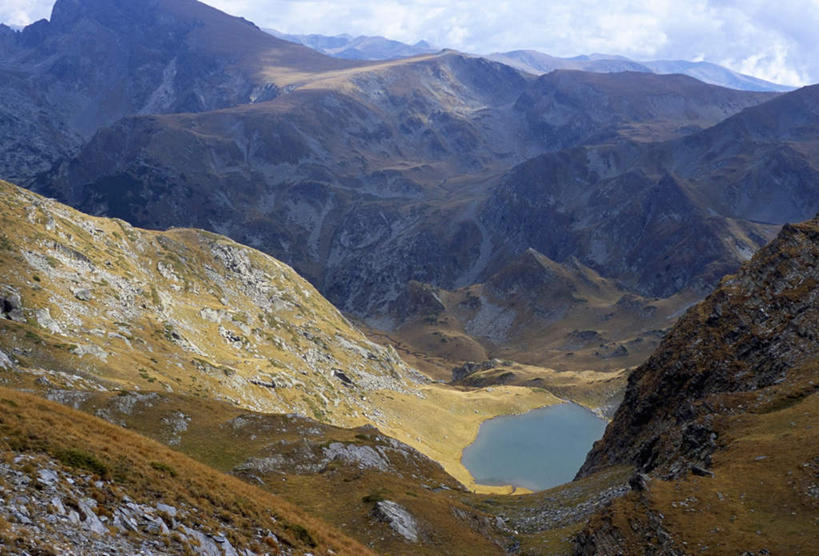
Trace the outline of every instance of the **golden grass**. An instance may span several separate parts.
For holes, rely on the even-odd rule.
[[[611,509],[591,522],[591,528],[601,526],[603,518],[610,520],[623,536],[627,551],[640,551],[646,541],[631,526],[643,521],[647,510],[663,513],[664,525],[681,550],[692,553],[734,554],[743,552],[758,553],[764,549],[771,554],[813,554],[816,550],[819,502],[815,492],[819,466],[819,426],[819,395],[815,381],[819,367],[815,362],[791,372],[792,385],[781,389],[723,396],[723,401],[735,406],[742,405],[747,410],[718,418],[715,422],[722,448],[713,455],[713,477],[686,476],[676,481],[653,480],[645,495],[633,493],[615,502]]]
[[[91,395],[78,406],[86,413],[104,412],[131,430],[165,443],[170,440],[167,420],[180,413],[188,417],[187,429],[179,435],[173,448],[220,471],[229,472],[250,458],[276,455],[284,458],[283,472],[274,471],[267,473],[255,470],[248,476],[240,472],[236,474],[255,486],[260,478],[264,483],[258,487],[283,498],[303,511],[328,523],[382,554],[491,554],[499,551],[490,538],[498,532],[486,525],[483,531],[474,530],[469,521],[455,514],[454,509],[488,523],[490,518],[459,500],[464,493],[456,481],[437,464],[421,456],[404,455],[389,451],[390,469],[386,472],[371,468],[363,469],[337,461],[329,462],[325,469],[305,471],[298,466],[304,463],[314,464],[320,460],[323,447],[335,442],[351,445],[391,449],[391,444],[369,429],[345,429],[288,416],[252,413],[225,403],[165,393],[128,406],[127,412],[118,410],[120,398],[135,397],[134,393],[97,392]],[[392,500],[405,507],[419,522],[420,540],[418,544],[406,542],[391,531],[389,525],[375,520],[371,514],[376,501],[382,498]],[[316,459],[303,455],[308,449],[317,455]],[[37,387],[31,381],[18,387]]]
[[[0,281],[20,292],[28,323],[1,322],[0,349],[26,348],[25,366],[60,370],[84,376],[114,388],[183,392],[210,398],[225,399],[250,409],[273,412],[299,412],[318,420],[352,426],[365,423],[360,410],[370,408],[329,373],[330,368],[343,368],[355,381],[356,369],[390,378],[398,388],[408,384],[404,364],[372,344],[303,278],[275,259],[223,237],[198,230],[177,229],[161,232],[136,229],[118,220],[91,217],[0,180],[0,229],[16,231],[0,247]],[[278,304],[269,311],[262,311],[238,278],[215,257],[214,245],[242,253],[256,272],[265,274],[264,286]],[[33,313],[45,308],[63,329],[54,333],[39,325]],[[321,364],[308,365],[302,355],[311,350],[322,358]],[[73,294],[81,285],[91,291],[91,298],[82,302]],[[225,341],[220,328],[239,338],[241,345]],[[248,383],[254,381],[277,384],[275,389]],[[79,356],[77,345],[87,352]]]
[[[385,417],[386,423],[382,427],[385,433],[408,444],[441,464],[447,472],[467,487],[477,492],[492,493],[522,493],[526,490],[510,487],[497,487],[477,484],[461,462],[462,450],[473,442],[483,421],[502,415],[519,414],[537,408],[556,404],[562,401],[546,390],[504,386],[478,390],[467,390],[435,384],[420,389],[423,397],[381,392],[376,394],[379,406]]]
[[[20,392],[0,387],[0,433],[5,451],[46,454],[61,461],[96,471],[113,479],[118,488],[136,500],[161,501],[173,505],[186,505],[199,509],[198,518],[202,524],[217,531],[227,523],[231,525],[232,539],[240,546],[251,546],[257,528],[268,528],[293,546],[303,550],[326,553],[328,549],[345,554],[368,554],[368,550],[340,532],[309,516],[291,504],[232,477],[220,473],[154,441],[81,412]]]

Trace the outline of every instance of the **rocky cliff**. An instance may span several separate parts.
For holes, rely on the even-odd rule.
[[[582,554],[625,554],[646,546],[654,546],[662,553],[681,554],[710,549],[771,553],[799,553],[809,549],[816,509],[816,429],[819,365],[819,218],[802,224],[785,226],[775,241],[762,249],[734,275],[724,278],[717,290],[681,318],[652,357],[630,376],[625,398],[600,442],[596,443],[577,476],[584,477],[618,464],[634,465],[638,473],[631,479],[632,493],[597,514],[578,538],[577,551]]]
[[[657,351],[630,376],[625,398],[603,438],[590,453],[579,475],[583,476],[602,466],[620,463],[634,464],[641,470],[678,474],[686,472],[689,465],[708,466],[711,453],[717,448],[719,440],[709,426],[716,414],[737,409],[717,400],[734,392],[751,392],[788,382],[790,370],[819,356],[819,228],[819,218],[803,224],[786,226],[775,241],[763,248],[736,274],[724,278],[716,291],[686,313],[664,339]]]
[[[138,0],[121,3],[98,0],[57,0],[49,20],[42,20],[6,37],[0,50],[0,71],[4,77],[0,89],[3,145],[0,151],[0,177],[23,182],[72,153],[98,129],[128,115],[143,113],[196,112],[264,100],[278,95],[286,73],[336,69],[351,65],[319,54],[310,49],[272,37],[244,19],[232,17],[196,1]],[[262,72],[275,59],[276,72]]]

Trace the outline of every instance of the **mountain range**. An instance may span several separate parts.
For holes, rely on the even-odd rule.
[[[263,29],[267,32],[278,38],[292,42],[302,44],[329,56],[346,59],[359,60],[387,60],[433,53],[438,50],[424,40],[419,41],[412,45],[378,36],[355,36],[344,34],[331,36],[316,34],[289,34],[280,32],[273,29]]]
[[[671,555],[707,550],[789,553],[810,550],[816,464],[810,441],[815,425],[819,84],[792,91],[738,90],[765,86],[734,74],[727,88],[676,72],[716,69],[645,64],[599,55],[581,59],[521,58],[527,64],[578,64],[544,71],[445,49],[394,58],[404,47],[372,38],[311,39],[334,56],[273,36],[254,24],[192,0],[57,0],[51,17],[18,30],[0,26],[0,179],[0,308],[0,498],[18,497],[0,505],[0,541],[34,553],[48,543],[80,550],[179,552],[197,545],[212,554],[251,553],[524,553],[627,554],[649,545]],[[573,483],[540,493],[477,484],[460,459],[485,420],[566,401],[582,404],[612,421]],[[110,424],[133,430],[117,437]]]
[[[556,70],[575,70],[599,73],[613,73],[632,71],[665,75],[670,74],[688,75],[706,83],[735,89],[752,91],[783,92],[792,91],[794,87],[778,84],[734,71],[714,63],[704,61],[668,60],[636,61],[620,55],[600,54],[581,55],[572,57],[557,57],[535,50],[515,50],[482,55],[487,58],[506,64],[531,74],[540,75]],[[264,30],[279,38],[306,46],[332,57],[357,60],[387,60],[429,54],[438,50],[426,41],[408,44],[378,36],[354,36],[347,34],[330,36],[317,34],[300,35],[283,33],[272,29]]]
[[[537,75],[545,74],[558,69],[567,69],[601,73],[614,73],[626,71],[634,71],[664,75],[669,74],[678,74],[687,75],[707,83],[735,89],[755,91],[788,92],[795,88],[774,83],[758,78],[733,71],[717,64],[704,61],[669,60],[635,61],[622,56],[602,54],[583,55],[572,57],[556,57],[534,50],[517,50],[490,54],[486,57]]]
[[[683,76],[631,72],[606,74],[564,70],[536,77],[495,62],[450,51],[393,61],[367,62],[335,59],[273,37],[251,24],[192,1],[148,3],[136,18],[124,7],[86,0],[78,3],[57,2],[52,18],[6,36],[5,64],[16,77],[4,83],[5,94],[27,101],[6,106],[5,174],[92,214],[115,216],[144,227],[194,226],[219,232],[280,258],[310,280],[333,303],[376,329],[398,330],[409,316],[402,310],[410,281],[450,290],[483,283],[531,248],[560,265],[573,258],[633,293],[654,298],[705,291],[770,238],[785,221],[809,218],[815,210],[814,162],[800,147],[810,138],[783,139],[793,131],[782,127],[747,136],[763,156],[749,160],[720,146],[734,141],[738,117],[752,130],[776,94],[724,89]],[[478,319],[489,324],[462,323],[477,344],[505,346],[507,338],[490,331],[514,314],[486,299]],[[140,69],[140,83],[104,49],[88,51],[77,29],[89,27],[118,38],[113,51],[133,51],[129,64]],[[780,98],[797,119],[812,115],[814,94],[808,88]],[[767,179],[785,179],[781,189],[764,188]],[[98,111],[101,93],[118,102]],[[37,109],[50,115],[39,119],[20,117]],[[202,37],[232,36],[234,40],[200,42]],[[162,38],[143,48],[145,32]],[[542,351],[525,362],[544,364]],[[723,193],[701,193],[712,182]],[[638,211],[650,216],[642,223],[633,217]],[[49,94],[27,96],[31,88]],[[669,242],[683,228],[687,235]]]

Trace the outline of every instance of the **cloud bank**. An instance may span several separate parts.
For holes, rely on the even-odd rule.
[[[410,43],[423,39],[436,45],[476,53],[486,53],[519,49],[534,49],[558,56],[571,56],[584,53],[603,53],[624,55],[638,60],[661,59],[708,60],[741,72],[784,84],[799,85],[819,82],[819,0],[687,0],[623,0],[615,2],[590,0],[208,0],[209,4],[235,15],[241,15],[261,26],[289,33],[351,34],[380,35]],[[4,0],[0,9],[0,20],[20,25],[48,15],[53,0]]]

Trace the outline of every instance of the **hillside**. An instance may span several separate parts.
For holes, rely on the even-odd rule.
[[[638,365],[648,357],[682,310],[697,299],[696,293],[685,292],[666,299],[644,297],[634,294],[615,281],[607,279],[573,258],[560,265],[532,248],[481,283],[452,291],[413,281],[393,306],[393,319],[403,324],[387,334],[402,356],[429,374],[449,380],[453,363],[482,362],[493,359],[504,360],[565,371],[580,370],[614,371]],[[533,386],[538,384],[531,372],[516,373],[500,365],[499,372],[506,372],[504,380],[511,384],[529,380]],[[435,369],[436,359],[443,368],[439,373]]]
[[[194,230],[146,231],[116,220],[91,217],[5,182],[0,182],[2,236],[0,240],[0,353],[34,380],[44,368],[48,389],[96,391],[127,390],[184,394],[266,413],[294,413],[338,426],[372,425],[434,459],[461,483],[479,489],[460,461],[461,450],[473,440],[481,422],[498,415],[518,413],[561,401],[547,390],[510,386],[474,391],[435,383],[405,364],[393,349],[371,342],[289,267],[259,252],[210,233]],[[440,434],[440,422],[448,422],[448,433]]]
[[[103,418],[112,423],[146,435],[217,470],[234,475],[257,488],[276,494],[307,513],[329,523],[378,553],[397,554],[436,554],[442,551],[476,554],[500,553],[502,545],[510,543],[510,533],[494,524],[489,513],[476,510],[460,499],[467,493],[441,466],[404,444],[382,434],[371,426],[348,429],[338,428],[295,415],[255,413],[221,402],[162,392],[91,392],[48,388],[25,376],[16,387],[32,388],[42,395]],[[382,508],[396,508],[395,515],[381,513]],[[396,519],[403,519],[406,526],[402,529]]]
[[[710,548],[798,554],[812,551],[816,495],[817,396],[819,297],[819,219],[784,227],[777,239],[759,252],[735,274],[724,279],[716,291],[682,317],[649,360],[630,375],[625,397],[601,441],[595,444],[578,476],[583,477],[613,465],[631,464],[641,473],[632,480],[633,493],[596,515],[579,538],[578,553],[587,554],[629,553],[650,541],[669,555]]]
[[[294,554],[368,554],[368,549],[281,499],[214,470],[150,440],[99,419],[28,394],[0,387],[0,448],[0,544],[4,553],[79,554],[108,552],[121,553],[203,553],[214,554],[259,553]],[[9,372],[0,367],[0,375]]]
[[[371,343],[292,269],[262,254],[215,235],[191,230],[176,230],[160,233],[138,230],[120,221],[94,219],[5,183],[0,184],[3,238],[2,263],[3,329],[2,350],[21,359],[26,366],[44,365],[57,370],[78,372],[107,387],[186,392],[227,401],[257,410],[282,412],[295,411],[339,423],[361,422],[374,412],[365,395],[370,390],[414,391],[422,378],[406,367],[394,352]]]
[[[544,151],[598,141],[620,143],[630,138],[671,139],[713,124],[743,108],[760,103],[769,96],[721,89],[683,78],[635,74],[629,77],[567,73],[533,82],[504,65],[448,52],[328,74],[268,102],[205,113],[127,118],[99,132],[75,158],[37,179],[34,189],[88,212],[121,218],[133,224],[153,228],[188,226],[209,229],[260,249],[292,265],[343,311],[365,319],[376,328],[390,328],[389,309],[411,279],[450,290],[479,283],[499,269],[490,265],[504,255],[519,256],[530,246],[555,259],[540,243],[507,249],[501,224],[481,217],[509,170]],[[606,278],[622,278],[616,272],[605,272]],[[573,253],[582,260],[587,255],[579,249]]]
[[[705,294],[722,276],[733,271],[757,249],[771,239],[781,224],[808,219],[819,211],[818,172],[816,138],[819,86],[812,85],[743,111],[705,130],[677,140],[647,144],[627,144],[579,148],[544,154],[518,166],[505,176],[481,214],[483,226],[498,232],[506,262],[518,251],[532,247],[559,263],[572,256],[609,278],[614,276],[640,294],[665,297],[679,291],[685,285]]]

